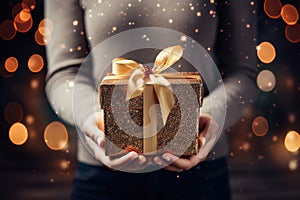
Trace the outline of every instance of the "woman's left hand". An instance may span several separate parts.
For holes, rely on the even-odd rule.
[[[200,118],[199,119],[199,123],[200,131],[198,139],[200,146],[201,146],[197,154],[184,158],[178,157],[170,153],[165,153],[161,156],[156,156],[154,159],[155,163],[156,163],[161,166],[165,166],[164,169],[167,170],[176,172],[180,172],[184,170],[188,170],[195,166],[199,163],[205,160],[209,152],[210,152],[218,137],[217,134],[218,128],[218,124],[210,115],[206,114],[201,114]]]

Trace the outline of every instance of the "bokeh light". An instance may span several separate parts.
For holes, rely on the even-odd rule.
[[[296,24],[299,18],[299,15],[297,10],[294,6],[290,4],[287,4],[282,7],[282,9],[281,14],[282,18],[288,25],[292,25]]]
[[[28,125],[32,125],[34,122],[34,117],[32,115],[28,115],[27,117],[26,115],[25,121],[27,124]]]
[[[16,34],[16,29],[14,25],[14,22],[11,20],[5,20],[1,23],[0,28],[0,35],[3,40],[11,40]]]
[[[32,81],[31,79],[30,86],[32,89],[37,89],[39,85],[39,84],[38,80],[34,79]]]
[[[279,0],[265,0],[264,3],[264,10],[268,17],[275,19],[275,18],[279,18],[281,15],[282,4],[281,3]]]
[[[63,160],[61,161],[60,161],[59,165],[61,169],[65,170],[69,168],[70,163],[71,162],[67,160]]]
[[[269,126],[268,122],[264,117],[260,116],[259,116],[255,118],[252,123],[252,131],[256,136],[260,136],[261,137],[266,135],[269,130]]]
[[[21,145],[25,143],[27,141],[28,137],[28,131],[26,127],[26,126],[21,123],[17,122],[18,123],[13,124],[9,130],[9,137],[12,143],[16,145]]]
[[[67,145],[68,141],[68,134],[67,130],[63,124],[59,122],[55,121],[53,122],[51,122],[46,128],[44,132],[44,140],[46,144],[50,149],[55,150],[61,150]]]
[[[276,55],[276,51],[273,45],[269,42],[263,42],[259,44],[256,49],[257,49],[257,55],[261,62],[266,63],[270,63],[275,59]]]
[[[38,29],[39,31],[42,35],[46,35],[51,34],[51,33],[53,29],[53,23],[50,19],[46,18],[45,18],[40,21]]]
[[[51,38],[51,34],[45,35],[41,34],[40,29],[36,31],[35,34],[34,38],[35,38],[36,43],[42,46],[44,46],[48,44],[50,42]]]
[[[298,167],[298,163],[296,159],[292,160],[289,162],[289,169],[292,170],[292,171],[297,169]]]
[[[289,131],[286,135],[285,137],[284,144],[287,150],[291,152],[295,152],[298,151],[298,150],[300,146],[300,137],[298,132],[294,131]]]
[[[12,73],[16,71],[18,67],[18,60],[14,57],[10,57],[6,59],[4,66],[7,71]]]
[[[30,71],[36,73],[41,71],[44,66],[44,61],[42,57],[38,54],[34,54],[29,58],[28,63],[28,67]]]
[[[31,29],[33,24],[33,20],[29,12],[29,17],[27,21],[23,21],[21,18],[20,12],[19,15],[18,13],[14,19],[14,23],[15,29],[19,32],[23,33],[27,32]]]
[[[260,72],[257,77],[257,84],[260,89],[261,90],[265,92],[269,92],[273,90],[276,84],[276,79],[273,73],[269,70],[264,70]]]
[[[288,41],[292,43],[298,43],[300,40],[300,25],[298,24],[294,24],[296,25],[287,25],[285,29],[285,35]]]
[[[16,102],[9,102],[11,103],[7,104],[4,110],[4,117],[7,122],[11,124],[21,121],[23,118],[23,110],[20,104]]]
[[[24,22],[28,22],[26,21],[30,20],[31,16],[30,11],[29,9],[23,9],[19,14],[20,19]]]

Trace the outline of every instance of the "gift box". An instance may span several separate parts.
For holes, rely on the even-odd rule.
[[[118,58],[113,61],[113,67],[112,74],[107,75],[100,84],[100,103],[104,113],[105,153],[109,156],[116,156],[130,151],[134,151],[144,154],[154,154],[166,152],[170,152],[176,155],[192,155],[197,154],[199,148],[198,143],[200,109],[202,105],[203,91],[203,87],[200,75],[192,72],[162,73],[161,72],[176,62],[182,56],[182,48],[179,46],[175,46],[164,49],[156,58],[153,69],[132,60]]]

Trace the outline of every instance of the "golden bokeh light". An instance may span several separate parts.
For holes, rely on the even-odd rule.
[[[70,163],[71,162],[67,160],[63,160],[61,161],[60,161],[59,165],[61,169],[65,170],[69,168]]]
[[[296,25],[287,25],[285,29],[285,35],[288,41],[292,43],[296,43],[300,42],[300,25],[298,24],[294,24]]]
[[[65,148],[68,142],[68,134],[67,130],[63,124],[59,122],[55,121],[54,121],[47,126],[44,132],[44,140],[46,144],[50,149],[55,150],[61,150]]]
[[[38,29],[35,33],[35,37],[34,35],[36,43],[42,46],[44,46],[48,44],[50,42],[51,38],[51,34],[45,35],[47,34],[41,34],[41,33]]]
[[[45,18],[41,20],[39,24],[39,29],[42,28],[42,29],[46,29],[46,31],[47,34],[49,30],[50,34],[51,33],[53,29],[53,23],[50,19],[46,18]],[[40,30],[41,34],[46,34],[44,33],[45,31],[45,30],[41,30],[41,32]]]
[[[281,15],[282,4],[281,3],[279,0],[265,0],[264,3],[264,10],[268,17],[275,19],[275,18],[279,18]]]
[[[39,84],[38,80],[34,79],[32,81],[31,79],[30,86],[32,89],[37,89],[39,85]]]
[[[25,6],[25,5],[31,9],[31,10],[35,9],[36,5],[36,1],[34,0],[23,0],[22,5]]]
[[[31,115],[27,115],[29,116],[26,116],[25,120],[27,124],[28,125],[32,125],[34,122],[34,117]]]
[[[9,102],[11,103],[7,104],[4,110],[4,117],[7,122],[13,124],[13,123],[21,121],[23,118],[23,110],[20,104],[16,102]]]
[[[14,22],[11,20],[5,20],[1,23],[0,28],[0,37],[4,40],[11,40],[16,34],[16,29],[14,25]]]
[[[269,130],[269,126],[268,122],[264,117],[260,116],[259,116],[255,118],[252,123],[252,131],[256,136],[260,136],[261,137],[266,135]]]
[[[16,145],[21,145],[25,143],[27,141],[28,137],[28,131],[26,127],[22,123],[16,122],[18,123],[13,124],[9,130],[9,137],[12,143]]]
[[[39,35],[40,34],[44,36],[47,36],[51,35],[51,30],[49,28],[41,26],[41,27],[38,28]]]
[[[28,9],[23,9],[19,14],[20,20],[24,22],[28,22],[26,21],[30,20],[31,16],[30,10]]]
[[[289,169],[292,170],[292,171],[297,169],[298,167],[298,162],[295,158],[293,161],[292,159],[289,163]]]
[[[29,58],[28,63],[28,67],[31,72],[37,73],[41,71],[44,66],[44,61],[42,57],[38,54],[34,54]]]
[[[33,24],[33,20],[30,14],[29,17],[27,21],[23,21],[21,18],[20,13],[14,18],[14,23],[15,29],[19,32],[23,33],[27,32],[31,29]]]
[[[14,57],[10,57],[6,59],[4,66],[7,71],[12,73],[16,71],[18,67],[18,60]]]
[[[256,49],[257,51],[257,55],[261,62],[266,63],[270,63],[275,59],[276,55],[276,51],[274,46],[269,42],[263,42],[259,44]]]
[[[264,70],[260,72],[257,77],[257,84],[260,89],[261,90],[265,92],[269,92],[273,90],[276,84],[276,79],[274,75],[271,71],[267,70]]]
[[[289,25],[293,25],[296,24],[299,18],[299,15],[297,10],[294,6],[290,4],[287,4],[283,6],[281,12],[282,19]]]
[[[298,150],[300,146],[300,137],[298,132],[294,131],[289,131],[286,135],[285,137],[284,144],[287,150],[291,152],[295,152],[298,151]]]

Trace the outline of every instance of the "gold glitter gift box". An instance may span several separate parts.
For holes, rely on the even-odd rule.
[[[127,152],[132,151],[148,155],[166,152],[170,152],[176,155],[195,155],[198,151],[198,139],[200,107],[202,106],[203,90],[202,82],[199,74],[193,72],[159,73],[176,62],[182,56],[182,50],[180,46],[175,46],[164,49],[157,57],[153,69],[134,61],[120,58],[114,60],[112,73],[105,77],[100,85],[100,99],[101,107],[104,111],[104,131],[106,140],[105,145],[106,155],[111,156],[121,155]]]

